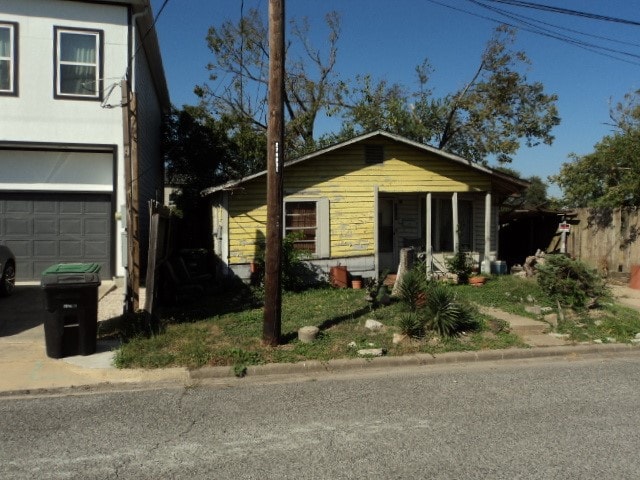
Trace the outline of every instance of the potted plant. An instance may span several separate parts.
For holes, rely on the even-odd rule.
[[[458,284],[467,284],[473,268],[473,261],[469,252],[459,251],[452,256],[445,259],[445,263],[449,272],[455,274],[457,277]]]

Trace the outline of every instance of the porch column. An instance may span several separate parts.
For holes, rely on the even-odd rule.
[[[484,257],[481,263],[481,272],[489,275],[491,268],[490,256],[491,242],[491,193],[487,192],[485,196],[485,214],[484,237]]]
[[[459,235],[458,204],[458,193],[454,192],[452,196],[452,212],[453,244],[453,248],[454,252],[459,252]]]
[[[374,266],[375,274],[374,279],[378,278],[380,274],[379,253],[379,189],[378,185],[374,185],[374,209],[373,213],[374,229]]]
[[[426,253],[426,270],[427,274],[431,273],[433,268],[432,247],[432,194],[427,192],[426,199],[426,219],[425,223],[426,227],[426,241],[425,245]]]

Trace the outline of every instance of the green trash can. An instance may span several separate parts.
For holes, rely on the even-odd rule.
[[[99,275],[100,265],[95,263],[67,263],[54,265],[46,269],[42,275],[41,285],[45,292],[45,309],[47,313],[44,322],[46,350],[48,356],[52,358],[60,358],[68,356],[93,354],[96,350],[98,302],[98,287],[101,283]]]

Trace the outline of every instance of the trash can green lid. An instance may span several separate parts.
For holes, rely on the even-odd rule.
[[[61,263],[48,267],[43,273],[43,275],[56,274],[63,274],[68,273],[72,274],[89,273],[98,273],[102,267],[96,263]]]

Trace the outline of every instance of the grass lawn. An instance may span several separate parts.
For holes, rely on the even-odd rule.
[[[384,348],[387,355],[393,356],[421,352],[434,354],[450,351],[496,349],[525,346],[519,338],[504,329],[504,324],[476,313],[481,327],[479,331],[466,333],[455,338],[440,338],[428,332],[423,338],[406,340],[398,344],[392,343],[393,333],[400,333],[399,320],[407,308],[401,301],[393,301],[390,305],[371,309],[364,290],[323,288],[282,295],[282,342],[277,348],[261,345],[263,313],[259,300],[259,294],[244,286],[235,285],[208,294],[203,298],[177,308],[166,308],[162,310],[160,334],[143,335],[135,318],[123,319],[120,325],[101,326],[100,336],[120,336],[126,340],[115,356],[116,366],[124,368],[154,368],[174,366],[197,368],[205,365],[234,366],[239,373],[244,366],[277,362],[293,362],[311,359],[326,361],[331,359],[356,357],[358,348]],[[640,331],[640,315],[635,311],[606,302],[596,313],[566,314],[567,320],[557,330],[569,333],[577,341],[594,339],[627,341]],[[542,293],[535,282],[508,276],[492,277],[483,287],[454,286],[456,293],[474,303],[491,306],[520,315],[535,316],[525,312],[525,305],[534,301],[541,306],[555,307]],[[309,325],[320,327],[320,335],[313,344],[305,344],[298,341],[297,332],[300,327]],[[376,319],[386,325],[381,331],[371,332],[363,327],[368,318]]]

